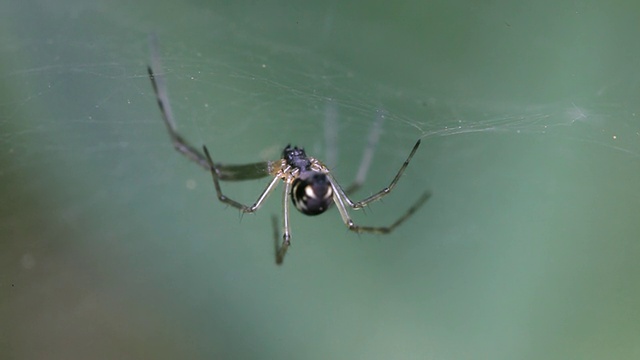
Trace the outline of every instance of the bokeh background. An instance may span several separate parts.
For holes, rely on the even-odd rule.
[[[280,2],[31,0],[0,2],[0,359],[640,359],[640,102],[640,6],[634,1],[353,1]],[[303,146],[316,158],[330,157],[334,175],[346,185],[355,175],[370,129],[383,115],[382,132],[367,182],[357,197],[364,197],[387,185],[418,137],[424,142],[393,194],[354,216],[362,224],[388,224],[426,189],[434,194],[424,207],[392,235],[357,235],[345,230],[335,209],[317,218],[292,214],[293,244],[282,267],[275,266],[271,216],[281,214],[280,191],[255,215],[243,217],[216,201],[210,175],[172,150],[145,69],[149,61],[148,36],[157,33],[170,97],[180,130],[196,147],[206,143],[217,161],[242,163],[277,158],[287,142]],[[264,187],[265,181],[224,184],[224,190],[243,202],[252,202]]]

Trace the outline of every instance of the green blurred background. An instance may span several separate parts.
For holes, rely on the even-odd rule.
[[[640,6],[634,1],[448,1],[352,2],[110,1],[2,1],[0,13],[0,359],[640,359],[640,104]],[[416,215],[390,236],[358,235],[346,231],[335,208],[319,218],[292,214],[293,244],[282,267],[274,265],[271,214],[281,214],[280,191],[254,216],[243,216],[216,201],[210,175],[172,150],[145,69],[149,60],[148,35],[156,32],[172,104],[180,130],[196,147],[206,143],[217,161],[242,163],[277,158],[286,143],[301,145],[318,158],[335,151],[334,175],[345,185],[354,177],[370,128],[381,112],[386,118],[370,175],[358,199],[385,187],[418,137],[424,142],[393,194],[354,217],[362,224],[388,224],[427,188],[434,195]],[[224,184],[224,190],[243,202],[253,202],[266,181]],[[336,132],[335,147],[327,147],[325,130]]]

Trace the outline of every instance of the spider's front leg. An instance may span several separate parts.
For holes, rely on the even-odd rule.
[[[431,193],[429,191],[425,191],[412,205],[405,213],[398,218],[389,226],[363,226],[355,224],[349,215],[344,201],[339,198],[339,196],[334,196],[334,200],[341,216],[348,229],[357,233],[364,233],[387,234],[391,232],[403,223],[409,218],[431,197]]]
[[[363,208],[372,202],[379,200],[391,192],[404,172],[418,148],[421,142],[419,139],[415,144],[407,158],[389,185],[378,192],[361,201],[353,202],[328,171],[326,173],[330,181],[334,191],[333,199],[344,223],[352,231],[360,233],[365,232],[383,234],[389,233],[405,221],[427,201],[431,195],[430,191],[425,191],[407,211],[389,226],[364,226],[356,225],[351,218],[347,210],[347,206],[355,210]]]
[[[219,182],[218,167],[213,162],[206,146],[203,146],[203,150],[207,160],[208,166],[210,170],[218,199],[222,202],[238,209],[244,213],[252,213],[258,210],[259,208],[276,187],[280,179],[276,176],[267,186],[252,206],[247,206],[230,198],[223,194]]]

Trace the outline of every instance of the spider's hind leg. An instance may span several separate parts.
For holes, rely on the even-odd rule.
[[[276,263],[277,265],[281,265],[283,263],[284,257],[286,253],[289,246],[289,242],[284,242],[280,243],[280,234],[278,229],[279,225],[278,222],[278,218],[276,215],[272,215],[271,220],[272,218],[272,223],[274,243]]]

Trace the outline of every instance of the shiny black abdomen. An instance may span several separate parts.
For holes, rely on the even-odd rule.
[[[293,181],[291,192],[291,198],[294,205],[301,213],[308,215],[317,215],[326,211],[333,200],[333,191],[329,180],[325,174],[314,171],[301,172],[300,176]]]

